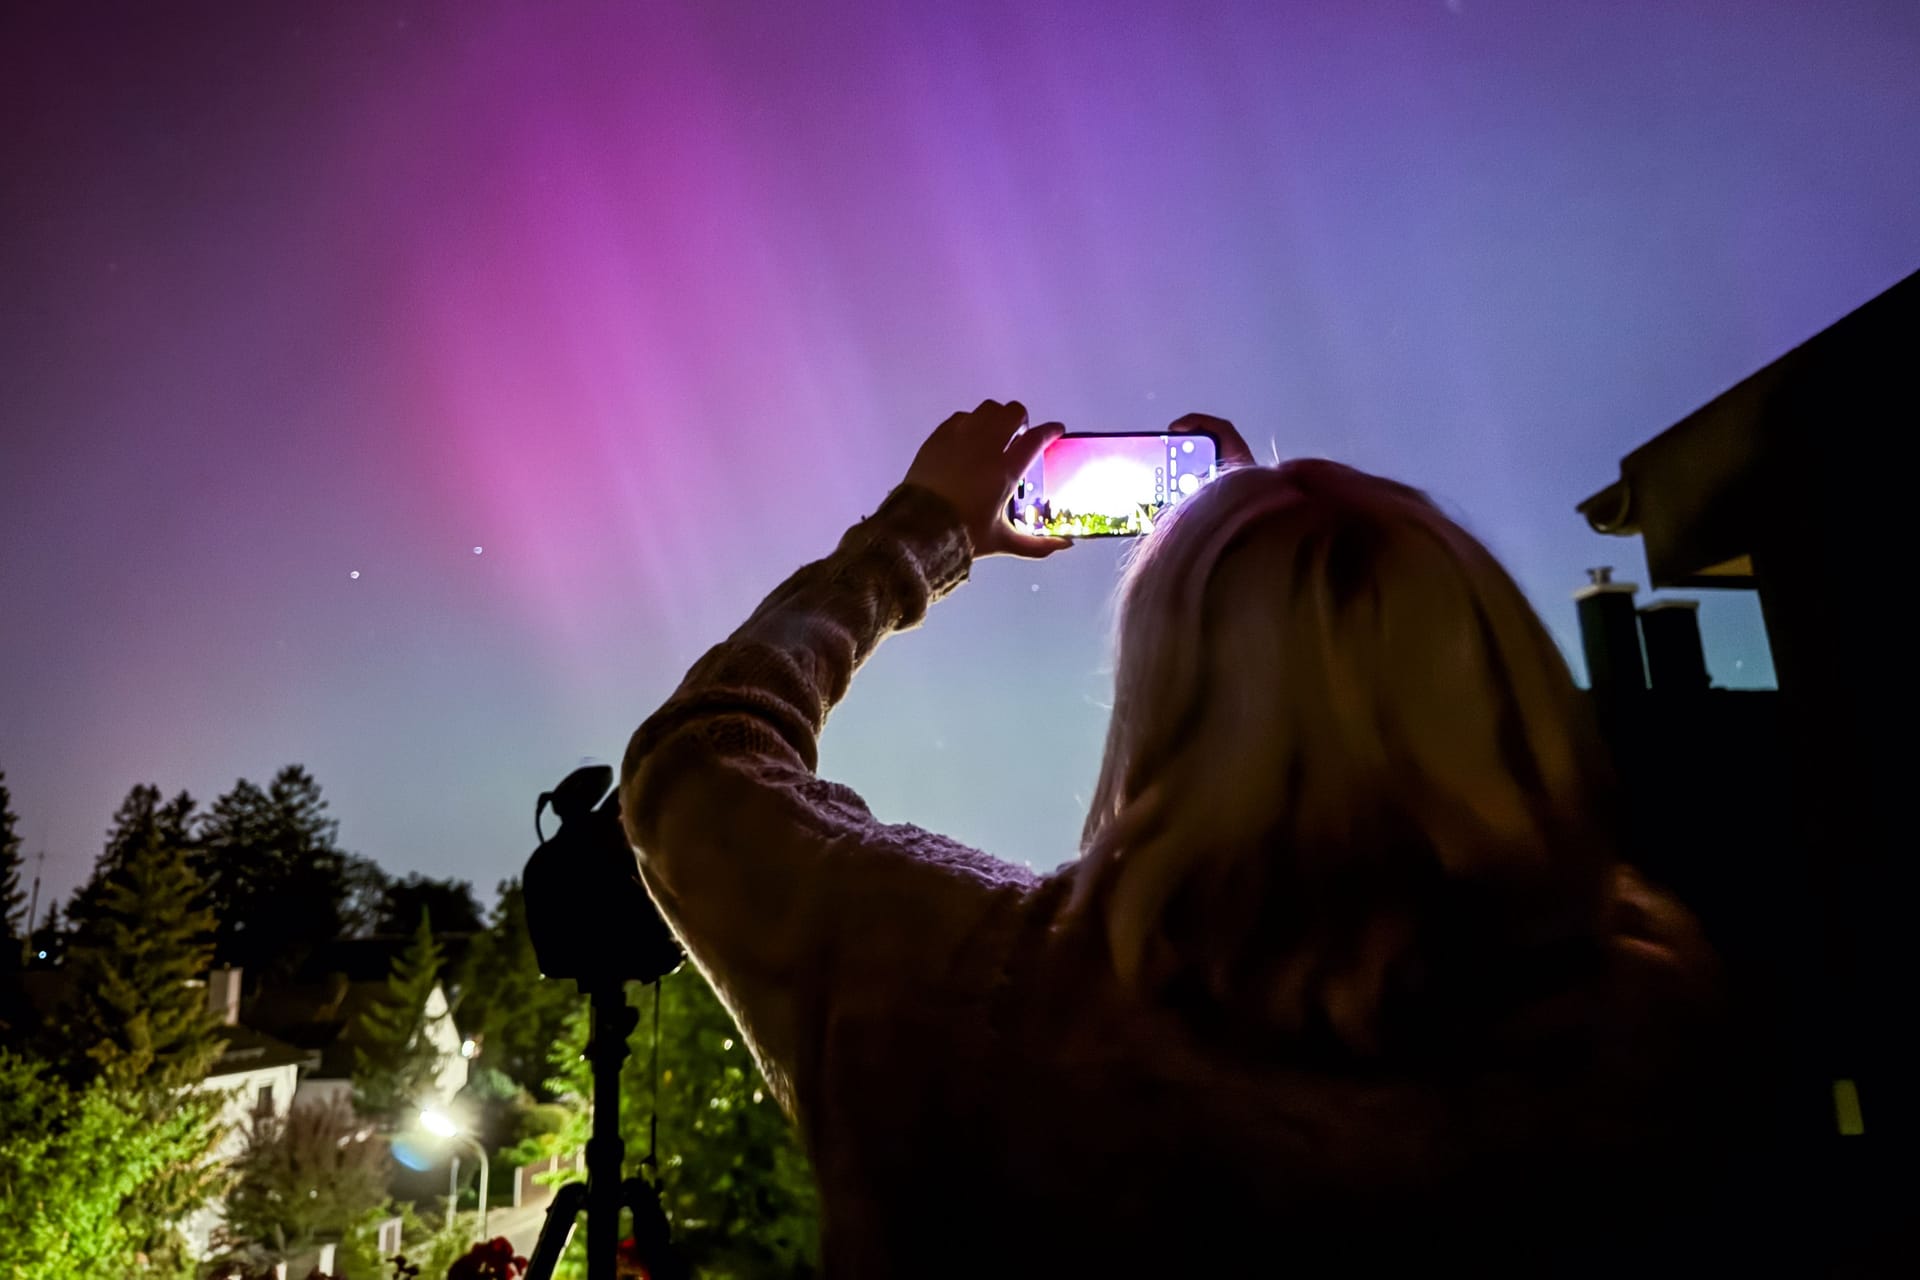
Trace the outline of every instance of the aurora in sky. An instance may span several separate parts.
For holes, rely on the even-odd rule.
[[[1078,430],[1156,430],[1187,410],[1233,418],[1261,456],[1329,455],[1427,487],[1508,561],[1579,668],[1571,591],[1598,562],[1644,582],[1637,543],[1597,538],[1573,511],[1629,449],[1920,265],[1920,7],[1858,0],[1582,4],[1564,0],[1058,5],[1026,3],[11,5],[0,19],[0,612],[0,762],[53,894],[84,876],[117,800],[137,781],[212,796],[296,760],[315,771],[342,822],[342,843],[394,868],[494,883],[526,856],[534,798],[584,757],[616,760],[634,726],[770,587],[877,505],[936,422],[991,395]],[[1043,868],[1072,855],[1106,724],[1111,590],[1125,543],[1105,541],[1035,564],[991,559],[917,631],[883,645],[827,731],[822,771],[861,790],[876,809]],[[1772,683],[1756,604],[1709,596],[1701,612],[1712,675],[1724,686]]]

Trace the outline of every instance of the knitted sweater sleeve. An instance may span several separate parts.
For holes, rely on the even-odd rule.
[[[930,605],[969,577],[973,549],[961,518],[944,497],[903,484],[871,516],[849,529],[831,555],[803,566],[770,594],[740,627],[696,662],[674,694],[640,726],[628,745],[621,776],[622,814],[644,883],[691,956],[731,1011],[781,1106],[797,1119],[818,1077],[827,1028],[836,1018],[880,1008],[917,984],[951,982],[973,963],[985,921],[1032,886],[1032,873],[915,826],[880,823],[851,788],[816,777],[818,737],[855,671],[889,632],[917,627]]]

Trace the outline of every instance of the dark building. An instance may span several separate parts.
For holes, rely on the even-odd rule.
[[[1756,589],[1778,673],[1778,694],[1710,690],[1691,611],[1667,605],[1635,611],[1630,593],[1596,581],[1580,602],[1598,710],[1625,775],[1648,866],[1693,904],[1724,954],[1753,1025],[1768,1091],[1753,1120],[1767,1147],[1754,1169],[1752,1229],[1780,1238],[1782,1274],[1879,1274],[1880,1259],[1906,1255],[1903,1161],[1912,1130],[1904,952],[1909,901],[1894,867],[1906,857],[1904,738],[1914,711],[1900,618],[1908,585],[1908,440],[1920,419],[1920,274],[1914,274],[1625,456],[1617,479],[1578,505],[1595,531],[1643,538],[1652,587]]]
[[[389,1000],[388,977],[396,959],[412,941],[408,936],[377,936],[334,940],[315,949],[289,979],[267,986],[245,1005],[240,1018],[247,1024],[304,1050],[312,1057],[302,1081],[303,1096],[350,1098],[363,1015],[373,1006]],[[443,1078],[453,1087],[466,1079],[466,1062],[476,1047],[461,1034],[451,1006],[459,1000],[459,986],[453,975],[462,971],[473,940],[471,934],[435,935],[443,956],[440,986],[445,1005],[428,1002],[429,1038],[441,1049]]]

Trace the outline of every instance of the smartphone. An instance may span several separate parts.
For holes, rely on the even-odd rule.
[[[1211,434],[1068,433],[1050,444],[1027,474],[1018,481],[1009,503],[1009,520],[1022,532],[1071,537],[1138,536],[1149,532],[1159,515],[1215,478],[1218,470],[1218,442]]]

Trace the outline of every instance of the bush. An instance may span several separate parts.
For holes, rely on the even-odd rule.
[[[269,1247],[280,1255],[319,1239],[332,1239],[386,1201],[388,1158],[386,1142],[359,1119],[343,1097],[324,1102],[307,1101],[296,1104],[284,1118],[264,1123],[251,1134],[246,1148],[235,1162],[236,1182],[227,1200],[227,1229],[233,1241]]]
[[[0,1277],[10,1280],[57,1276],[74,1280],[119,1280],[140,1264],[140,1253],[154,1240],[177,1236],[172,1222],[154,1219],[151,1207],[166,1200],[156,1191],[179,1181],[182,1171],[197,1169],[205,1159],[211,1133],[205,1109],[194,1104],[159,1109],[145,1093],[125,1090],[100,1079],[76,1087],[56,1079],[43,1065],[0,1050]],[[155,1266],[141,1266],[145,1276],[166,1274]]]

